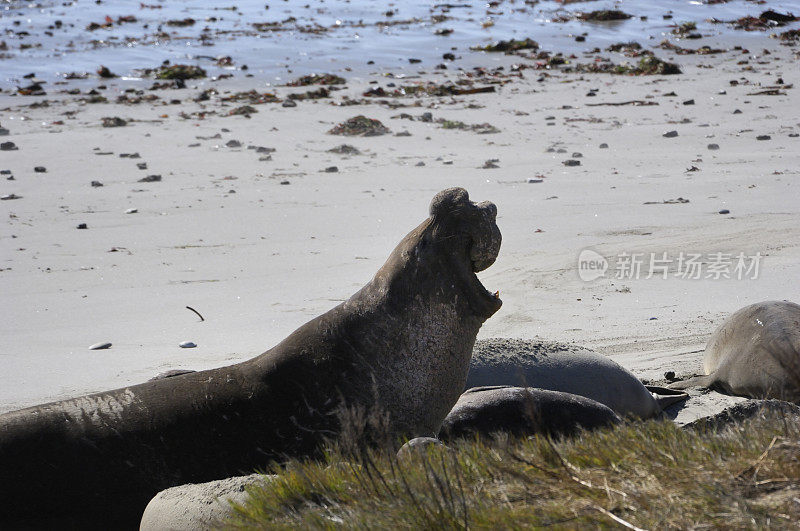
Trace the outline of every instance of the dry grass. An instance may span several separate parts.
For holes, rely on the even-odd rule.
[[[252,490],[249,503],[237,507],[229,528],[426,528],[507,528],[525,526],[568,528],[623,527],[653,529],[794,527],[800,520],[800,425],[797,418],[775,413],[766,413],[721,431],[699,433],[681,429],[667,421],[651,421],[583,434],[578,438],[555,442],[543,437],[463,441],[446,450],[433,449],[398,461],[392,453],[369,450],[356,457],[332,450],[323,462],[293,462],[270,471],[278,476],[263,488]]]

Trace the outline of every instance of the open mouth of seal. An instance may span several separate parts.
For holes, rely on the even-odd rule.
[[[472,270],[471,275],[477,291],[481,296],[481,298],[486,300],[489,304],[489,306],[495,309],[499,308],[502,303],[499,290],[492,292],[485,287],[481,282],[476,273],[487,269],[489,265],[479,263],[475,261],[471,261],[471,268]]]

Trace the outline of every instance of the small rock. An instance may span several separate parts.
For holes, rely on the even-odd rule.
[[[146,170],[147,168],[148,167],[146,162],[136,163],[138,169],[142,170]]]
[[[123,119],[115,116],[116,117],[102,117],[102,127],[119,127],[126,126],[127,122]]]
[[[756,137],[757,140],[762,141],[770,140],[772,136],[768,135],[760,135]]]
[[[160,182],[162,179],[161,175],[150,175],[138,180],[138,182],[146,183],[153,182]]]
[[[36,166],[38,167],[34,167],[34,172],[39,173],[46,173],[47,171],[47,169],[45,167],[41,166]]]
[[[576,36],[574,40],[577,42],[583,42],[587,39],[586,38],[585,36],[579,35],[580,36]]]
[[[290,183],[290,181],[286,180],[284,180],[279,183],[281,185],[289,185]]]
[[[601,143],[599,146],[600,149],[607,149],[609,147],[607,143]]]
[[[102,182],[94,180],[92,181],[91,182],[91,186],[94,187],[102,187],[104,186]]]
[[[486,160],[481,168],[484,169],[492,169],[499,168],[498,161],[499,163],[499,159],[488,159],[490,160]]]
[[[339,171],[338,167],[336,166],[329,166],[331,167],[326,167],[324,170],[324,172],[329,173],[335,173]]]
[[[88,229],[88,227],[86,223],[81,223],[75,228],[80,229]]]
[[[225,145],[230,148],[236,148],[241,147],[242,143],[237,140],[229,140]]]
[[[572,154],[572,158],[580,158],[582,157],[582,153],[578,152],[573,152]]]
[[[666,138],[673,138],[678,136],[678,132],[674,130],[666,132],[662,135],[662,136]]]
[[[125,214],[131,214],[138,213],[138,209],[134,208],[130,208],[125,211]]]
[[[544,180],[540,178],[528,178],[527,181],[527,183],[531,184],[536,183],[542,183]]]
[[[92,350],[102,350],[110,348],[113,344],[110,342],[101,342],[92,345],[87,349]]]
[[[563,160],[562,164],[569,167],[576,166],[581,166],[581,161],[572,159],[568,159],[564,161]]]
[[[197,346],[194,342],[188,341],[183,341],[185,342],[182,342],[178,345],[182,348],[194,348]]]
[[[12,200],[19,199],[22,197],[13,193],[12,194],[8,194],[0,196],[0,200]]]
[[[10,134],[10,131],[6,128],[0,127],[0,136],[6,136]]]
[[[288,108],[295,107],[298,105],[297,104],[294,100],[288,99],[282,103],[282,107],[286,107]]]
[[[743,112],[739,109],[735,109],[733,112],[733,114],[740,114]]]
[[[6,142],[0,143],[0,151],[11,151],[20,149],[15,145],[15,143],[14,142]]]
[[[664,377],[666,380],[670,380],[670,381],[675,379],[675,372],[673,371],[668,371],[664,373]]]
[[[694,99],[690,99],[683,102],[683,105],[695,105],[695,101]]]
[[[454,161],[449,159],[447,160],[443,160],[442,164],[443,163],[445,165],[452,165]]]
[[[721,209],[719,212],[719,214],[728,214],[730,213],[729,209]]]
[[[11,170],[5,169],[4,170],[0,170],[0,175],[10,175],[12,174]]]
[[[427,165],[424,163],[426,162],[420,161],[416,163],[415,166],[420,167]]]
[[[707,145],[707,148],[710,150],[717,150],[719,149],[719,145],[715,143],[711,143]]]

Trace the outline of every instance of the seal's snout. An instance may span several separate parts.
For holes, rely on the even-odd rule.
[[[496,224],[497,208],[494,204],[488,201],[483,202],[475,205],[478,213],[476,226],[473,232],[473,244],[470,250],[470,258],[472,262],[473,271],[477,272],[485,270],[492,265],[498,256],[502,238],[499,229]]]

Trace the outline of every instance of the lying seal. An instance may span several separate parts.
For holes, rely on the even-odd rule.
[[[225,520],[233,515],[232,504],[244,504],[250,499],[246,489],[261,487],[273,478],[259,474],[252,474],[247,476],[239,476],[198,484],[190,484],[173,487],[160,492],[149,502],[144,510],[139,527],[139,531],[191,531],[223,528]]]
[[[705,348],[704,365],[705,375],[670,384],[669,388],[682,389],[696,386],[707,387],[724,393],[759,398],[774,398],[783,400],[800,401],[800,305],[784,301],[767,301],[750,305],[735,312],[713,332]]]
[[[505,432],[520,436],[536,434],[544,434],[552,436],[570,436],[582,429],[594,429],[620,423],[620,419],[611,409],[596,401],[575,394],[531,388],[504,386],[475,387],[464,392],[444,421],[441,434],[443,440],[479,435],[488,436],[497,432]]]
[[[646,387],[630,372],[601,354],[572,345],[536,340],[492,338],[478,341],[475,346],[465,387],[507,385],[538,388],[575,394],[589,398],[607,406],[622,417],[651,418],[661,413],[662,408],[688,397],[685,393]]]
[[[314,455],[325,441],[340,432],[340,411],[379,410],[392,437],[433,435],[462,392],[476,335],[483,322],[500,308],[501,300],[484,288],[475,274],[494,263],[502,239],[495,223],[496,208],[491,202],[473,204],[464,189],[454,188],[437,193],[430,206],[430,216],[403,239],[368,284],[342,304],[302,326],[270,351],[237,365],[154,380],[135,386],[34,407],[0,415],[0,522],[6,526],[113,527],[136,525],[148,501],[159,491],[172,486],[247,474],[277,458]]]

